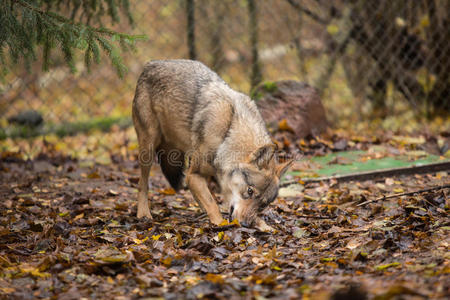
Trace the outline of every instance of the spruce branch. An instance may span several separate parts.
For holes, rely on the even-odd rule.
[[[42,47],[42,67],[44,71],[49,69],[52,50],[58,47],[71,71],[75,73],[75,49],[84,52],[84,63],[89,71],[93,61],[100,64],[101,51],[105,52],[121,78],[126,72],[117,44],[123,51],[134,50],[136,41],[146,39],[146,35],[132,35],[115,31],[103,26],[94,26],[89,24],[89,20],[95,17],[100,24],[100,17],[106,14],[110,16],[113,22],[119,22],[118,5],[132,23],[128,0],[80,1],[71,1],[67,4],[73,7],[70,19],[50,10],[55,7],[59,8],[63,0],[45,1],[45,9],[42,1],[32,2],[21,0],[5,0],[0,6],[0,26],[5,29],[0,34],[0,64],[3,70],[7,70],[7,64],[4,54],[4,48],[9,49],[10,59],[13,65],[18,64],[22,58],[27,66],[36,59],[35,49],[36,45]],[[79,10],[86,13],[86,22],[74,21]]]

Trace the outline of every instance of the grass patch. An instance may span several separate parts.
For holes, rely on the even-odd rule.
[[[83,133],[95,130],[108,131],[113,125],[117,125],[121,128],[126,128],[132,125],[131,117],[108,117],[106,118],[96,118],[89,121],[81,122],[70,122],[58,124],[49,123],[39,127],[34,128],[26,126],[10,126],[6,128],[0,128],[0,140],[3,140],[7,138],[29,138],[51,134],[55,134],[60,137],[75,135],[79,133]]]
[[[265,91],[269,93],[273,93],[273,92],[277,91],[278,88],[276,83],[271,81],[267,81],[265,82],[264,82],[262,86]]]

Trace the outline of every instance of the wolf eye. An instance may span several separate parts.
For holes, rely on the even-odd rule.
[[[252,188],[250,187],[249,186],[247,192],[249,196],[252,196],[254,192]]]

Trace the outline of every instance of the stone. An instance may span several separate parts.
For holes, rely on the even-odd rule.
[[[316,136],[325,131],[328,125],[325,110],[317,90],[309,85],[305,83],[292,80],[285,80],[281,81],[264,83],[257,88],[253,94],[263,118],[272,132],[277,131],[289,131],[295,135],[295,138],[299,139],[311,136]]]

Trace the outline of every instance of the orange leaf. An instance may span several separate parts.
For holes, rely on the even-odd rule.
[[[166,257],[166,258],[161,260],[161,261],[164,265],[168,267],[170,266],[172,262],[172,258],[170,257]]]
[[[87,175],[87,178],[92,179],[96,179],[100,178],[100,174],[99,176],[98,172],[95,172],[95,171]]]
[[[159,190],[160,195],[161,194],[168,195],[175,195],[176,193],[176,191],[172,188],[165,188],[167,189],[163,189]]]
[[[294,133],[294,131],[290,125],[288,123],[286,119],[282,119],[278,124],[279,130],[282,131],[288,131]]]
[[[209,281],[216,284],[222,284],[224,283],[224,279],[222,275],[212,274],[213,273],[209,273],[205,275],[205,280]]]

